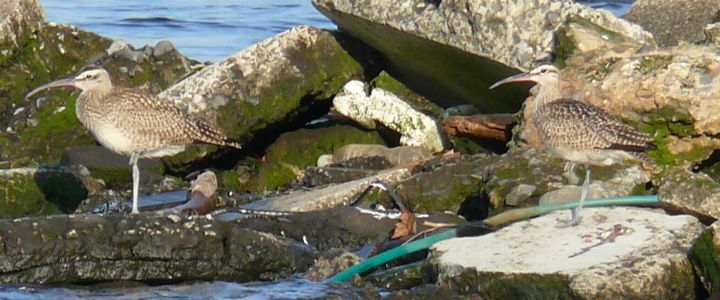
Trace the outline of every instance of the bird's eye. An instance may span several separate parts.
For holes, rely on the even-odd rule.
[[[548,70],[547,69],[543,69],[539,72],[542,73],[547,73]]]
[[[85,77],[85,79],[91,79],[93,76],[91,74],[87,74]]]

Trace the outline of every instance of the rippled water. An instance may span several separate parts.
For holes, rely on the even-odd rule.
[[[263,39],[300,24],[306,24],[323,28],[334,28],[333,24],[312,8],[309,0],[170,0],[96,1],[40,0],[50,22],[70,24],[116,39],[123,39],[139,47],[146,44],[153,45],[164,39],[171,40],[181,52],[194,59],[216,61]],[[194,283],[148,287],[56,287],[34,286],[26,287],[10,286],[0,287],[0,299],[48,299],[52,298],[73,299],[85,298],[104,299],[168,298],[177,299],[217,298],[280,299],[334,296],[343,298],[357,296],[352,289],[331,288],[324,284],[296,279],[270,283],[252,283],[242,284],[223,282]],[[586,0],[580,1],[593,7],[607,9],[618,15],[625,14],[633,0]]]
[[[69,24],[116,39],[123,39],[138,47],[148,44],[153,45],[164,39],[172,41],[181,52],[194,59],[216,61],[263,39],[300,24],[305,24],[323,28],[334,28],[333,24],[313,8],[309,0],[149,0],[103,1],[40,0],[50,22]]]
[[[334,28],[333,24],[312,7],[310,0],[159,0],[96,1],[40,0],[50,22],[70,24],[116,39],[123,39],[138,47],[148,44],[153,45],[164,39],[171,40],[182,53],[192,58],[203,61],[217,61],[254,43],[300,24],[305,24],[323,28]],[[627,11],[632,0],[586,0],[581,2],[599,8],[607,9],[619,15]]]

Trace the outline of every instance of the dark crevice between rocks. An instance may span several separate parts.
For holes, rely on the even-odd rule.
[[[465,219],[470,222],[475,221],[482,220],[488,217],[490,212],[490,198],[488,194],[482,191],[481,193],[467,197],[461,204],[457,214]]]
[[[332,31],[330,32],[343,49],[355,60],[363,67],[363,82],[369,82],[380,74],[382,70],[382,65],[378,63],[381,62],[382,54],[350,35],[342,31]]]
[[[415,36],[387,26],[375,24],[361,18],[336,11],[331,12],[321,6],[316,5],[317,9],[336,23],[341,30],[364,42],[382,55],[377,62],[390,75],[407,86],[409,89],[435,103],[446,107],[464,104],[474,104],[487,113],[506,113],[518,111],[527,94],[527,88],[509,86],[490,91],[488,87],[495,82],[518,72],[502,64],[481,56],[470,54],[459,49]]]
[[[38,188],[48,202],[55,206],[64,213],[72,213],[84,199],[88,198],[88,192],[81,181],[75,177],[63,172],[36,172],[33,178]]]
[[[711,153],[709,157],[693,167],[692,170],[695,173],[702,173],[706,174],[716,180],[720,177],[720,164],[718,164],[720,161],[720,150],[716,149]]]

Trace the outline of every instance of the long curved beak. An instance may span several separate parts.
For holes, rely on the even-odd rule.
[[[74,78],[66,78],[68,79],[63,79],[48,83],[37,88],[28,93],[25,97],[26,100],[30,98],[37,93],[46,89],[65,87],[76,87],[75,81]]]
[[[523,73],[512,76],[499,81],[490,86],[489,89],[493,89],[499,86],[507,83],[516,82],[534,82],[531,78],[532,75],[528,72],[529,73]]]

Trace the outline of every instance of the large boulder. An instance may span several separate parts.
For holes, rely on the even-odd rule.
[[[0,50],[0,67],[17,55],[22,46],[30,39],[34,30],[38,29],[45,21],[45,15],[38,0],[2,0],[0,3]]]
[[[299,26],[267,39],[205,68],[162,92],[158,95],[186,109],[190,113],[200,115],[213,122],[228,136],[245,141],[251,140],[261,129],[267,135],[274,130],[287,131],[291,126],[300,127],[305,123],[326,113],[330,105],[329,101],[350,79],[363,77],[363,68],[343,46],[345,38],[336,33],[306,26]],[[194,152],[174,158],[170,163],[180,169],[185,162],[194,160],[199,155],[208,155],[212,150]]]
[[[720,11],[720,1],[716,0],[696,0],[692,1],[678,0],[639,0],[634,2],[629,11],[623,18],[640,25],[654,35],[659,46],[674,46],[683,41],[693,43],[703,41],[705,38],[703,31],[706,25],[720,21],[718,18]]]
[[[439,284],[450,286],[460,293],[480,293],[483,299],[517,299],[526,298],[571,299],[587,299],[694,298],[696,289],[692,266],[687,254],[704,227],[696,218],[687,215],[669,216],[659,210],[623,207],[610,208],[585,208],[583,220],[578,226],[556,228],[558,221],[571,218],[568,210],[556,212],[530,220],[515,223],[496,232],[479,237],[449,239],[438,243],[431,248],[430,260],[439,272]]]
[[[519,106],[523,92],[519,89],[502,89],[489,93],[486,88],[494,82],[510,74],[514,69],[525,70],[532,68],[536,61],[549,59],[555,51],[554,32],[571,16],[579,16],[604,28],[642,44],[655,45],[652,36],[636,25],[616,17],[604,10],[597,10],[569,1],[535,1],[527,0],[498,3],[478,0],[406,1],[371,0],[362,2],[350,0],[314,0],[313,4],[324,14],[333,20],[340,28],[375,48],[386,57],[389,72],[415,90],[444,105],[470,103],[477,105],[485,112],[515,112]],[[507,101],[496,101],[499,97]]]
[[[228,222],[216,221],[206,216],[185,218],[177,215],[143,214],[128,216],[87,215],[68,215],[12,220],[0,220],[0,241],[3,246],[0,250],[0,283],[74,283],[130,280],[151,282],[191,280],[217,280],[240,281],[276,280],[307,269],[314,259],[315,252],[307,246],[288,239],[250,230]]]

